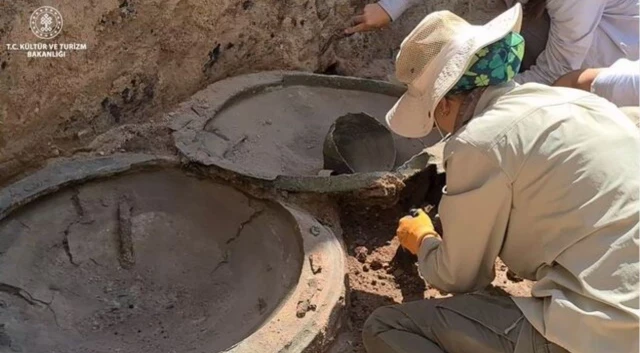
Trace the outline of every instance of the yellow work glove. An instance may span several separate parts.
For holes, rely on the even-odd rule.
[[[426,236],[437,236],[437,234],[430,218],[423,210],[419,210],[417,216],[406,216],[400,219],[396,235],[399,239],[401,245],[413,254],[417,254],[423,240]]]

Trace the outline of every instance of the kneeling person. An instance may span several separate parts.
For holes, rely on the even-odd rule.
[[[451,293],[471,293],[485,288],[494,279],[494,262],[498,256],[519,276],[536,281],[529,298],[492,297],[480,294],[462,294],[449,298],[418,301],[377,309],[364,324],[363,339],[368,353],[557,352],[638,352],[639,288],[640,134],[622,112],[612,104],[589,92],[530,83],[521,85],[512,82],[523,55],[523,42],[518,33],[523,15],[519,4],[484,26],[473,26],[450,12],[435,12],[426,17],[403,42],[396,63],[396,77],[408,85],[408,90],[386,117],[391,129],[402,136],[417,138],[427,135],[433,127],[450,134],[443,153],[448,184],[439,208],[445,238],[439,238],[426,214],[401,219],[397,234],[403,246],[418,255],[420,273],[430,285]]]

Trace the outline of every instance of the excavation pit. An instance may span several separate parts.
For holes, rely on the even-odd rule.
[[[341,248],[333,233],[307,214],[273,201],[255,199],[227,185],[186,174],[170,162],[139,154],[64,163],[48,168],[0,191],[0,342],[0,351],[33,352],[209,352],[302,351],[332,326],[344,294],[344,262]],[[300,303],[305,303],[310,309],[299,316]]]
[[[423,140],[403,138],[397,135],[392,135],[397,153],[393,171],[383,170],[351,175],[329,176],[323,173],[323,142],[331,126],[337,118],[349,114],[366,113],[385,125],[385,115],[405,90],[405,88],[384,82],[346,77],[317,75],[293,72],[266,72],[236,77],[218,82],[199,92],[169,115],[175,131],[174,136],[178,150],[191,161],[210,166],[214,166],[261,181],[270,182],[280,189],[292,191],[307,191],[327,193],[354,190],[370,187],[373,181],[390,176],[401,180],[425,167],[427,162],[411,167],[409,173],[401,166],[436,140],[436,136],[429,136]]]

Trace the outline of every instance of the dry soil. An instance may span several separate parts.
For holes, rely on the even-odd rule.
[[[431,298],[442,298],[450,295],[426,284],[419,275],[415,261],[416,257],[399,248],[398,240],[394,237],[398,219],[406,214],[406,209],[399,206],[389,209],[379,209],[371,208],[366,210],[349,208],[343,208],[340,218],[348,253],[348,274],[350,290],[348,313],[348,328],[337,340],[329,353],[365,353],[360,336],[363,323],[371,312],[381,306]],[[530,296],[531,282],[512,275],[501,261],[496,260],[496,279],[484,290],[494,295]]]

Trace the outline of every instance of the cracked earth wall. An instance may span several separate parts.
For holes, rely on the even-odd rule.
[[[365,0],[99,0],[77,1],[68,0],[48,1],[0,1],[0,186],[31,168],[38,167],[46,158],[71,155],[87,146],[99,135],[112,128],[158,122],[162,113],[209,84],[230,76],[266,70],[283,69],[333,73],[386,79],[391,71],[393,56],[402,39],[425,14],[434,10],[447,8],[475,22],[483,22],[495,9],[497,0],[443,0],[427,1],[413,9],[388,30],[344,38],[340,34],[352,16],[364,6]],[[28,27],[29,15],[41,5],[55,6],[64,18],[63,32],[53,41],[63,43],[87,43],[88,50],[81,52],[72,52],[65,58],[29,59],[24,52],[7,51],[6,44],[44,42],[33,35]],[[129,128],[126,133],[137,134],[136,128]],[[167,133],[161,129],[157,133]]]

